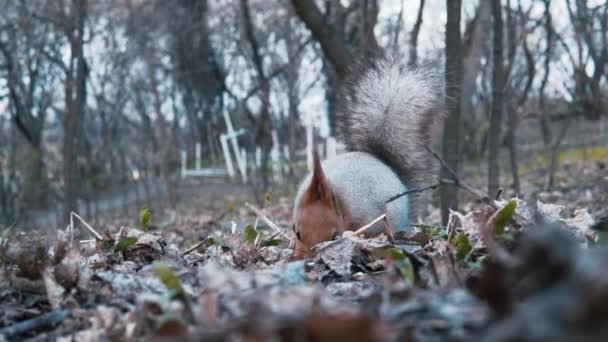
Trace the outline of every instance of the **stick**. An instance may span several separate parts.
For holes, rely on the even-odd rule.
[[[395,241],[392,227],[389,220],[388,221],[388,216],[385,214],[384,220],[383,220],[385,228],[385,231],[390,242],[394,245],[395,243]]]
[[[450,175],[455,181],[459,181],[459,178],[454,170],[452,170],[442,158],[434,151],[429,147],[425,145],[422,146],[427,150],[427,151],[433,155],[433,157],[437,159],[443,167],[447,170]]]
[[[59,310],[57,311],[53,311],[22,322],[16,323],[10,326],[0,329],[0,336],[4,336],[7,340],[27,332],[35,331],[40,329],[57,325],[61,323],[68,315],[68,310]]]
[[[68,225],[66,228],[66,232],[69,233],[69,239],[70,241],[69,246],[71,249],[73,245],[74,233],[73,227],[72,225]]]
[[[103,240],[103,237],[97,232],[83,219],[77,214],[75,212],[71,212],[70,217],[72,228],[73,230],[73,221],[72,216],[76,217],[77,218],[83,223],[86,228],[88,228],[91,233],[99,240]]]
[[[441,181],[439,182],[434,184],[426,187],[416,189],[412,189],[393,196],[386,201],[385,200],[385,204],[387,204],[397,199],[407,195],[409,194],[423,192],[429,190],[434,189],[443,184]]]
[[[437,159],[443,168],[447,170],[450,175],[451,180],[442,178],[439,179],[439,182],[445,184],[451,184],[464,190],[468,192],[486,204],[489,205],[495,209],[499,209],[496,205],[491,199],[488,194],[486,194],[476,189],[461,181],[454,170],[452,170],[442,158],[434,151],[428,146],[424,145],[423,147],[436,159]]]
[[[418,193],[434,189],[441,185],[450,184],[462,189],[466,191],[486,204],[491,205],[494,209],[498,209],[498,208],[487,194],[482,193],[478,190],[462,182],[457,175],[437,153],[427,146],[422,146],[437,159],[443,167],[447,170],[450,175],[451,179],[439,178],[437,183],[422,188],[412,189],[396,195],[388,199],[385,203],[387,204],[397,199],[409,194]]]
[[[197,243],[182,253],[181,252],[181,256],[184,256],[189,254],[195,250],[199,247],[207,242],[207,240],[204,240]]]
[[[380,221],[385,219],[386,218],[386,214],[383,214],[381,215],[366,225],[360,228],[353,233],[354,236],[364,233],[375,224]]]
[[[281,229],[262,213],[259,209],[247,202],[245,204],[246,208],[247,207],[251,210],[271,228],[280,234],[291,242],[291,238],[286,235]]]

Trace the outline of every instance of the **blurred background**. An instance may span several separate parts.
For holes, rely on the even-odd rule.
[[[0,0],[0,227],[39,228],[64,228],[72,211],[96,223],[115,216],[136,222],[140,207],[149,206],[154,212],[175,215],[188,208],[227,208],[243,197],[261,205],[273,198],[291,196],[299,178],[308,168],[312,143],[318,144],[325,155],[341,152],[334,138],[336,92],[350,65],[373,50],[400,55],[413,67],[436,63],[445,74],[449,113],[445,129],[439,129],[437,150],[460,177],[490,194],[514,195],[588,206],[596,214],[603,214],[608,206],[608,119],[606,114],[607,19],[608,5],[604,1],[562,0],[445,1],[441,0],[280,1],[252,0]],[[467,202],[453,187],[433,196],[426,214],[446,217],[447,210]]]

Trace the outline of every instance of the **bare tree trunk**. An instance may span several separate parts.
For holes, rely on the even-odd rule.
[[[261,107],[257,124],[255,138],[256,142],[260,147],[262,151],[261,169],[262,175],[262,191],[266,192],[269,187],[269,169],[270,151],[272,143],[271,133],[272,127],[270,116],[270,86],[269,81],[264,71],[263,66],[262,58],[260,54],[259,44],[254,33],[254,28],[249,7],[248,0],[241,0],[240,2],[243,20],[245,24],[247,39],[251,48],[253,62],[262,90]]]
[[[341,79],[345,76],[348,68],[352,61],[351,57],[342,36],[339,31],[332,28],[313,0],[291,0],[292,6],[299,17],[305,24],[312,33],[315,38],[320,44],[326,58],[328,58],[332,64],[337,75]]]
[[[520,183],[518,169],[517,149],[516,138],[516,130],[518,118],[515,100],[516,93],[513,85],[509,83],[507,99],[505,105],[507,112],[508,119],[507,132],[507,139],[509,155],[510,167],[513,183],[512,183],[515,194],[520,194]],[[511,1],[507,0],[507,24],[508,50],[507,54],[508,64],[507,74],[512,74],[515,66],[515,58],[517,50],[517,31],[516,22],[513,17],[513,11],[511,7]],[[517,107],[520,107],[525,101],[529,87],[525,88],[521,101]],[[527,85],[531,85],[531,79],[528,79]],[[528,57],[528,51],[526,47],[526,57]]]
[[[567,130],[569,126],[569,120],[564,120],[563,126],[562,126],[558,136],[557,135],[551,146],[551,156],[549,169],[546,184],[546,190],[548,191],[552,190],[555,184],[555,174],[558,166],[560,146],[563,140],[566,135]]]
[[[544,68],[545,72],[541,81],[539,92],[540,121],[540,125],[543,141],[546,147],[550,146],[552,139],[552,134],[544,104],[544,91],[547,84],[550,72],[551,61],[553,49],[553,35],[552,18],[550,10],[550,0],[544,0],[545,12],[544,10],[545,20],[546,48],[544,54],[545,57],[544,62]]]
[[[88,72],[83,50],[84,46],[84,31],[87,8],[87,0],[72,0],[72,4],[70,14],[74,29],[66,32],[70,45],[70,57],[69,68],[66,72],[65,88],[66,116],[64,122],[63,165],[64,196],[63,213],[64,222],[68,222],[71,211],[78,211],[78,200],[80,185],[80,178],[77,165],[78,149],[82,132],[82,124],[86,102],[86,81]]]
[[[475,18],[469,23],[463,43],[463,61],[462,100],[461,107],[462,123],[464,131],[463,136],[463,146],[461,150],[464,154],[475,155],[480,153],[481,149],[477,146],[476,134],[479,126],[475,124],[475,114],[473,100],[473,94],[477,88],[475,84],[481,69],[481,61],[484,54],[484,48],[491,26],[491,5],[490,1],[480,1],[476,13]]]
[[[160,172],[167,192],[170,208],[174,210],[176,209],[176,199],[175,190],[171,179],[170,160],[170,153],[171,140],[164,117],[162,113],[162,103],[155,73],[151,59],[149,57],[148,62],[148,74],[150,85],[154,99],[154,107],[156,115],[155,124],[156,122],[156,134],[158,137],[158,141],[160,157]]]
[[[418,38],[421,27],[423,20],[423,15],[425,3],[425,0],[420,0],[420,4],[418,9],[417,18],[414,26],[411,32],[410,39],[409,59],[408,64],[411,66],[416,66],[418,61],[417,47],[418,43]]]
[[[288,137],[289,168],[288,175],[290,180],[295,180],[296,140],[298,117],[298,102],[297,75],[298,58],[295,53],[294,31],[289,19],[286,21],[287,31],[287,53],[289,66],[287,72],[287,83],[288,111],[287,123]]]
[[[366,56],[376,51],[380,48],[374,34],[374,29],[377,22],[377,17],[379,12],[377,0],[361,0],[360,7],[360,15],[361,19],[360,23],[362,35],[359,44],[359,50],[362,56]]]
[[[516,195],[520,193],[520,182],[518,170],[518,165],[517,148],[515,134],[516,129],[517,125],[517,114],[515,109],[513,105],[510,103],[507,105],[508,109],[507,109],[509,118],[507,136],[508,145],[509,149],[509,155],[510,167],[513,180],[513,189]]]
[[[488,176],[488,193],[492,196],[497,193],[500,186],[500,167],[498,162],[500,150],[503,103],[504,74],[503,65],[503,26],[500,0],[492,0],[492,11],[494,23],[493,54],[493,62],[492,109],[490,121],[489,136]]]
[[[28,143],[22,157],[24,161],[22,168],[24,200],[28,205],[28,209],[40,209],[45,206],[48,187],[42,155],[42,132],[48,106],[51,102],[46,100],[45,89],[39,83],[41,58],[36,46],[28,46],[28,50],[34,50],[35,56],[26,58],[28,66],[22,68],[19,60],[23,58],[17,46],[10,45],[11,41],[6,43],[0,40],[0,53],[4,60],[0,69],[4,69],[6,86],[8,90],[8,97],[12,121],[18,131]],[[29,85],[24,84],[26,78]],[[37,115],[34,114],[38,106]]]
[[[443,137],[442,154],[447,166],[456,172],[458,172],[460,160],[460,134],[462,67],[462,50],[460,24],[461,20],[461,0],[446,0],[447,12],[446,35],[446,85],[447,105],[449,109],[449,114],[444,124]],[[458,205],[458,195],[457,188],[452,185],[444,185],[441,189],[441,200],[442,222],[447,225],[450,209],[457,209]],[[450,172],[444,167],[441,168],[441,178],[450,178]]]
[[[403,23],[404,0],[401,0],[399,13],[398,13],[394,29],[394,33],[392,41],[391,49],[393,54],[397,54],[399,50],[399,38]],[[425,0],[420,0],[423,1]]]

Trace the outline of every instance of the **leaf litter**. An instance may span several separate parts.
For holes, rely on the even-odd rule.
[[[268,227],[271,215],[240,226],[235,222],[220,227],[212,216],[196,221],[214,227],[195,234],[198,241],[177,240],[175,230],[154,228],[152,213],[146,208],[141,210],[139,227],[122,227],[116,232],[106,231],[94,240],[73,244],[67,231],[60,231],[54,236],[38,236],[16,233],[2,240],[0,255],[3,267],[0,273],[0,340],[118,341],[137,340],[184,340],[319,341],[342,340],[365,341],[498,341],[551,339],[564,341],[577,338],[604,340],[608,320],[608,275],[603,271],[608,249],[602,245],[593,216],[585,209],[575,210],[572,216],[564,214],[564,207],[537,201],[531,204],[515,199],[494,202],[498,210],[486,205],[464,213],[453,211],[446,228],[418,224],[411,233],[396,232],[393,240],[384,234],[373,238],[362,238],[348,232],[338,239],[317,245],[310,260],[291,261],[291,236],[278,226]]]

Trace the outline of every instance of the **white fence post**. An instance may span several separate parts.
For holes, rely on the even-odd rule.
[[[197,142],[195,145],[195,165],[196,169],[201,169],[201,146],[200,142]]]
[[[270,158],[271,156],[272,165],[273,179],[278,182],[282,179],[280,160],[280,148],[278,140],[278,135],[276,130],[272,130],[271,134],[272,138],[272,148]]]
[[[256,169],[259,169],[261,167],[261,163],[262,153],[261,149],[258,145],[255,149],[255,165]]]
[[[185,179],[187,167],[187,158],[186,151],[181,151],[181,172],[180,172],[182,180],[184,177]]]
[[[335,157],[337,154],[337,150],[336,141],[334,137],[329,136],[326,140],[326,157],[327,159]]]
[[[235,174],[229,149],[227,141],[227,138],[225,134],[221,134],[220,137],[220,141],[225,160],[226,165],[229,176],[232,179],[234,179]]]
[[[292,162],[289,155],[289,146],[287,145],[283,145],[283,157],[287,162],[288,163],[283,163],[283,169],[285,173],[289,172],[289,166]]]

